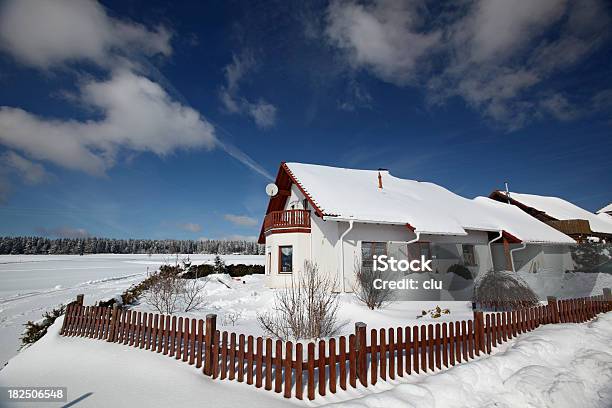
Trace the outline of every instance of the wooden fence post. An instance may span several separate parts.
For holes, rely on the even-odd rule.
[[[355,325],[356,350],[357,360],[357,375],[362,385],[367,387],[367,354],[366,331],[367,327],[365,323],[361,322],[357,322]]]
[[[612,301],[612,292],[611,288],[603,288],[603,292],[604,298],[608,303],[608,306]]]
[[[112,308],[111,318],[109,323],[109,327],[107,339],[107,342],[113,342],[114,340],[116,326],[116,322],[118,313],[118,305],[114,304]]]
[[[84,300],[84,294],[78,294],[76,298],[76,303],[82,306],[83,306]]]
[[[67,305],[65,310],[63,323],[60,332],[61,335],[65,335],[68,324],[70,314],[72,310],[73,304],[72,302]]]
[[[479,311],[473,311],[474,319],[474,336],[475,350],[477,357],[480,353],[480,351],[485,351],[484,325],[483,312]]]
[[[216,324],[217,314],[208,314],[206,317],[205,348],[204,363],[204,367],[203,371],[205,375],[212,376],[212,362],[215,357],[213,354],[213,346],[214,338],[216,331]]]
[[[559,323],[560,321],[559,310],[558,305],[557,298],[553,296],[548,296],[547,299],[550,312],[551,316],[549,316],[551,324],[552,323]]]

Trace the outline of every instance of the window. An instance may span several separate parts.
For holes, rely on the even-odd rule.
[[[292,273],[292,258],[293,250],[292,246],[279,246],[279,273]]]
[[[429,242],[415,242],[417,243],[408,244],[408,254],[409,260],[420,260],[422,255],[427,260],[432,258],[430,244]]]
[[[372,268],[373,264],[373,256],[387,255],[387,242],[369,242],[363,241],[361,245],[362,266],[368,268]]]
[[[465,265],[468,266],[476,266],[476,260],[474,252],[474,245],[468,244],[463,244],[462,247],[463,260]]]

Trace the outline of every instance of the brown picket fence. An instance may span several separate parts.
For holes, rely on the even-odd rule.
[[[490,354],[494,348],[510,339],[545,324],[586,322],[598,314],[612,310],[612,294],[607,287],[602,296],[563,300],[549,297],[546,305],[511,311],[491,312],[474,311],[474,318],[470,320],[371,330],[363,323],[356,323],[354,334],[303,344],[216,330],[216,315],[207,315],[206,320],[96,306],[83,306],[83,295],[68,305],[61,332],[63,336],[89,337],[161,353],[195,366],[214,379],[237,381],[282,394],[287,398],[310,399],[350,388],[363,387],[414,373],[428,373],[451,367],[484,354]]]

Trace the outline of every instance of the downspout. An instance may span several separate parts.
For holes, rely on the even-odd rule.
[[[415,237],[414,239],[405,242],[407,245],[410,244],[414,243],[419,241],[420,237],[420,231],[415,231],[416,236]],[[392,242],[396,242],[398,241],[389,241]],[[403,242],[398,242],[400,243],[405,243]]]
[[[488,242],[488,246],[490,255],[491,269],[495,269],[494,263],[493,261],[493,257],[491,245],[493,242],[501,238],[503,234],[503,232],[501,229],[498,236]]]
[[[341,268],[342,290],[342,292],[346,292],[345,285],[344,259],[343,245],[344,241],[344,237],[352,230],[354,225],[354,221],[353,220],[349,220],[349,227],[340,237],[340,249],[341,255],[340,253]]]
[[[510,258],[512,265],[512,271],[515,272],[516,272],[514,264],[513,253],[515,251],[521,250],[525,249],[527,244],[524,242],[523,242],[521,247],[512,249],[510,251]]]

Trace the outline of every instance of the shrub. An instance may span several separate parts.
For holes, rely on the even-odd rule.
[[[295,339],[313,339],[335,335],[341,327],[337,322],[338,302],[337,294],[332,292],[336,282],[325,275],[319,274],[316,264],[305,261],[303,270],[297,278],[292,274],[290,287],[279,290],[275,293],[273,311],[257,315],[258,322],[266,333],[282,340]]]
[[[26,328],[21,336],[22,348],[34,343],[44,336],[47,332],[48,328],[54,323],[56,319],[65,313],[66,308],[65,304],[44,313],[42,319],[37,322],[29,321],[24,325]]]
[[[473,278],[472,274],[468,268],[460,264],[453,264],[448,268],[447,273],[454,273],[459,276],[467,280],[472,280]]]
[[[226,265],[223,273],[227,273],[232,277],[241,277],[253,274],[265,274],[265,267],[261,265],[253,265],[237,264],[235,265]],[[181,275],[182,278],[189,279],[195,279],[196,277],[203,277],[215,273],[215,265],[202,264],[200,265],[192,265],[186,272]]]
[[[150,277],[151,283],[144,295],[146,302],[160,314],[173,314],[177,309],[180,296],[180,279],[178,275],[179,268],[165,268],[163,265],[158,272]]]
[[[571,256],[576,265],[576,271],[595,273],[600,272],[600,268],[608,261],[611,259],[612,249],[612,245],[604,243],[587,241],[571,247]]]
[[[265,274],[265,267],[262,265],[252,265],[238,264],[236,265],[230,265],[226,266],[226,272],[232,277],[242,277],[247,275],[258,274]]]
[[[537,305],[539,301],[537,296],[529,286],[519,275],[514,272],[508,271],[498,271],[490,270],[477,278],[474,287],[473,301],[480,304],[485,307],[499,309],[508,309],[528,307]]]
[[[358,258],[355,262],[356,284],[355,282],[354,292],[357,298],[368,306],[368,308],[372,310],[381,308],[392,301],[392,292],[387,285],[380,289],[376,289],[374,286],[374,281],[379,278],[381,278],[381,274],[379,271],[375,271],[370,267],[363,267],[362,263]]]
[[[218,255],[216,255],[214,259],[214,265],[213,267],[214,273],[220,274],[225,273],[226,267],[226,265],[223,259]]]

